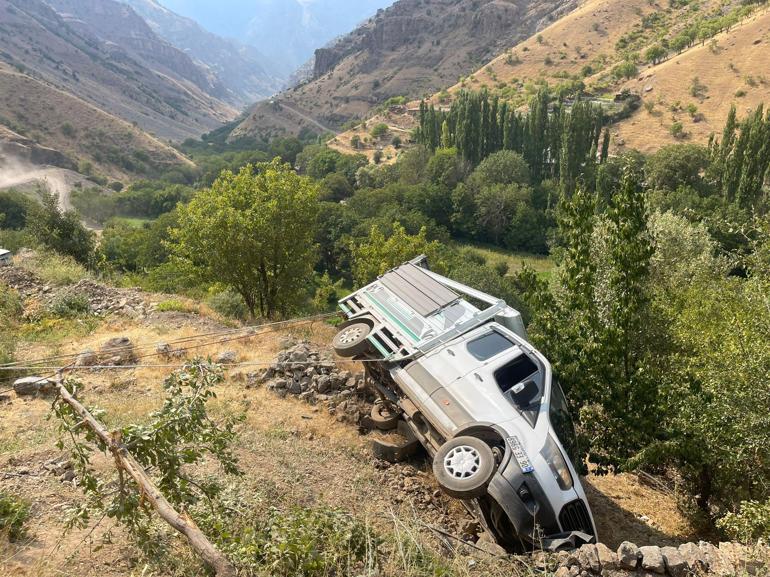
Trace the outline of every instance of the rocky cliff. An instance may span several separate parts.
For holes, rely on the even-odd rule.
[[[317,50],[312,80],[279,94],[273,101],[257,104],[245,120],[233,133],[232,138],[300,131],[311,126],[306,117],[336,129],[353,118],[363,118],[375,106],[393,96],[420,97],[454,83],[459,76],[467,74],[521,40],[533,34],[577,5],[577,0],[400,0],[389,8],[380,11],[352,32],[331,45]],[[277,108],[276,102],[286,104]]]

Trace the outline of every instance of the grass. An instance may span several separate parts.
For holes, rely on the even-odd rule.
[[[200,314],[200,307],[175,299],[171,299],[159,303],[156,308],[157,311],[162,312],[180,312],[185,313]]]
[[[30,507],[29,503],[13,495],[4,492],[0,492],[0,534],[6,534],[10,541],[18,541],[26,535],[25,526],[29,516],[30,511]]]
[[[118,223],[124,224],[137,229],[143,228],[145,225],[154,222],[155,219],[150,218],[136,217],[114,217],[110,219]]]
[[[61,286],[72,285],[85,278],[89,277],[88,271],[80,264],[76,262],[73,258],[53,253],[39,252],[33,256],[25,257],[17,262],[18,266],[26,269],[35,274],[43,281],[47,284],[55,286]]]
[[[545,277],[549,276],[553,271],[555,267],[555,263],[549,256],[520,252],[507,251],[501,248],[480,243],[458,243],[458,247],[469,247],[486,259],[488,265],[493,266],[499,262],[505,262],[509,267],[509,274],[519,271],[525,266],[532,268],[539,275]]]

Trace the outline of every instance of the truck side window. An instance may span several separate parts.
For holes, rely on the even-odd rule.
[[[475,358],[480,361],[485,361],[508,349],[513,347],[514,343],[509,340],[494,330],[467,343],[467,351]]]

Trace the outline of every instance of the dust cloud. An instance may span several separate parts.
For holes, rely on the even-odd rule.
[[[59,205],[62,210],[71,210],[70,195],[73,186],[79,179],[73,177],[74,173],[65,169],[43,166],[37,166],[23,160],[13,157],[0,155],[0,190],[15,187],[28,189],[37,186],[42,186],[59,198]]]

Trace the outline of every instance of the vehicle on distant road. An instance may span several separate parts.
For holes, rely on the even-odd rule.
[[[372,410],[371,421],[381,429],[395,428],[401,420],[432,457],[434,474],[444,493],[461,500],[503,547],[514,553],[541,547],[555,550],[597,541],[593,517],[573,461],[580,462],[567,402],[547,359],[529,343],[521,315],[503,301],[428,270],[424,256],[397,267],[339,302],[346,319],[332,342],[338,356],[364,360],[370,380],[381,399]]]

